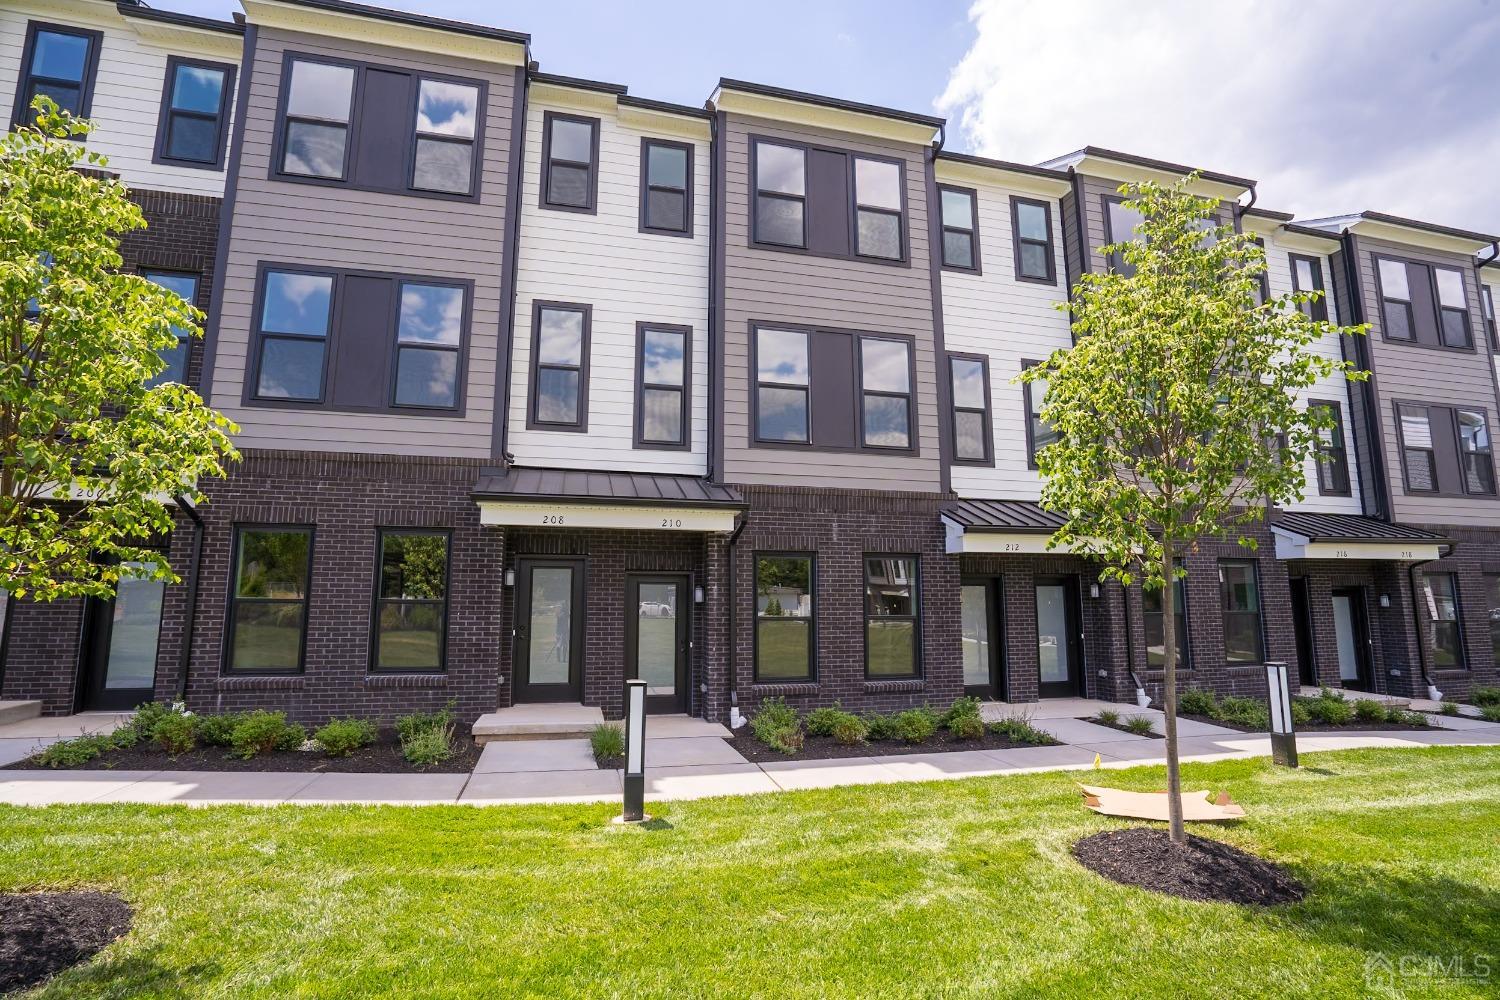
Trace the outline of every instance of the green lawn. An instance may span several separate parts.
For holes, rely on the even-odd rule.
[[[54,982],[42,997],[341,997],[656,996],[835,997],[1366,996],[1365,962],[1376,953],[1464,959],[1485,953],[1500,967],[1500,749],[1440,748],[1305,755],[1301,771],[1274,770],[1264,759],[1185,767],[1187,786],[1229,790],[1249,811],[1248,821],[1211,834],[1287,864],[1312,889],[1305,903],[1273,912],[1185,902],[1106,882],[1075,864],[1067,849],[1078,836],[1122,823],[1083,811],[1072,773],[872,787],[657,805],[654,829],[609,828],[610,807],[276,808],[90,807],[0,808],[0,890],[97,885],[119,891],[138,908],[135,931],[88,967]],[[1408,996],[1495,996],[1500,985],[1437,978],[1406,982]],[[1102,782],[1138,789],[1159,785],[1159,768],[1096,774]]]

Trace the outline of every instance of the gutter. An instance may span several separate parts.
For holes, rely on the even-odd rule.
[[[726,598],[728,602],[728,690],[730,705],[730,730],[738,728],[745,720],[739,711],[737,693],[737,625],[735,585],[736,581],[736,551],[735,544],[748,522],[748,512],[741,515],[735,528],[727,540],[727,591]]]
[[[1252,209],[1257,200],[1258,194],[1255,184],[1251,183],[1249,187],[1250,196],[1249,201],[1242,206],[1236,201],[1235,216],[1237,220],[1241,218]]]
[[[503,244],[508,257],[503,282],[508,292],[508,301],[501,306],[508,311],[508,319],[501,319],[504,330],[504,358],[500,367],[502,372],[498,413],[494,422],[498,427],[498,440],[492,444],[492,454],[508,467],[515,461],[508,449],[516,319],[516,289],[519,261],[519,232],[522,209],[521,191],[524,184],[525,156],[525,140],[527,129],[531,63],[528,50],[528,65],[518,69],[517,76],[520,87],[519,128],[512,128],[512,168],[508,173],[507,214]]]
[[[1376,487],[1372,492],[1377,506],[1372,515],[1380,520],[1390,521],[1389,504],[1387,498],[1386,457],[1383,452],[1383,442],[1378,422],[1380,418],[1374,383],[1375,377],[1366,336],[1353,338],[1359,368],[1371,374],[1359,386],[1364,402],[1365,432]],[[1363,294],[1363,286],[1359,278],[1357,252],[1354,234],[1346,228],[1339,238],[1341,247],[1352,322],[1358,326],[1365,322]]]
[[[185,701],[188,684],[192,643],[196,614],[196,603],[206,525],[194,506],[182,494],[174,497],[180,510],[184,511],[194,523],[194,536],[192,552],[188,574],[185,617],[179,657],[178,675],[174,701]]]
[[[1429,674],[1427,660],[1424,634],[1422,630],[1422,622],[1415,571],[1420,567],[1452,555],[1456,548],[1456,544],[1448,544],[1446,552],[1436,558],[1410,564],[1408,568],[1408,576],[1413,607],[1413,615],[1417,645],[1419,675],[1426,684],[1429,700],[1442,701],[1442,693],[1436,686]]]
[[[710,133],[710,151],[708,195],[710,219],[707,318],[708,403],[705,477],[709,483],[714,483],[716,469],[714,444],[718,430],[719,390],[717,377],[717,338],[719,273],[716,264],[716,250],[722,238],[718,207],[717,169],[721,152],[721,142],[719,116],[716,112],[709,115]]]

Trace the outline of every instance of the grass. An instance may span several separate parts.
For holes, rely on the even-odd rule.
[[[656,820],[645,830],[610,827],[617,805],[499,808],[66,806],[35,810],[0,807],[0,890],[93,886],[120,891],[137,909],[134,931],[88,966],[57,979],[37,995],[50,998],[139,997],[805,996],[1248,997],[1367,996],[1366,961],[1379,954],[1446,961],[1495,953],[1500,936],[1500,749],[1443,747],[1304,755],[1301,770],[1278,770],[1262,759],[1185,765],[1185,786],[1229,791],[1250,813],[1239,825],[1195,829],[1286,864],[1311,890],[1305,903],[1271,911],[1187,902],[1109,883],[1076,865],[1068,848],[1080,835],[1133,824],[1084,811],[1074,783],[1081,778],[1136,789],[1161,787],[1161,769],[1034,775],[650,804]],[[1406,983],[1407,996],[1491,996],[1496,986],[1438,978]]]

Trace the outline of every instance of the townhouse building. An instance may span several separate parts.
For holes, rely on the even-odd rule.
[[[454,702],[464,723],[528,702],[582,703],[618,717],[625,678],[647,679],[650,709],[722,720],[769,697],[862,709],[947,704],[964,692],[1014,703],[1078,695],[1120,701],[1159,691],[1164,629],[1176,629],[1185,686],[1260,695],[1268,659],[1293,663],[1303,682],[1411,696],[1497,683],[1500,529],[1489,428],[1500,415],[1492,237],[1373,213],[1307,221],[1257,207],[1253,180],[1203,170],[1194,190],[1221,200],[1221,217],[1266,247],[1265,295],[1318,288],[1317,315],[1372,326],[1369,338],[1328,338],[1315,349],[1373,372],[1368,382],[1328,381],[1302,399],[1337,416],[1301,501],[1270,513],[1253,552],[1225,539],[1187,554],[1175,621],[1165,623],[1157,595],[1099,580],[1097,565],[1046,545],[1058,518],[1041,507],[1035,456],[1052,434],[1040,416],[1045,387],[1015,382],[1022,369],[1073,343],[1065,305],[1080,274],[1115,266],[1098,248],[1131,237],[1136,222],[1117,194],[1124,181],[1174,181],[1192,168],[1092,146],[1037,166],[950,152],[940,118],[724,78],[700,108],[635,97],[626,86],[542,72],[526,34],[331,0],[244,0],[245,15],[224,23],[102,0],[19,0],[0,12],[0,93],[15,94],[14,122],[40,87],[98,122],[86,144],[108,154],[152,223],[126,242],[126,266],[165,282],[208,312],[205,339],[186,343],[172,371],[239,424],[241,459],[161,545],[184,582],[166,587],[126,582],[114,602],[6,603],[0,697],[40,700],[52,714],[180,698],[201,709],[278,708],[307,721],[351,713],[382,718]]]

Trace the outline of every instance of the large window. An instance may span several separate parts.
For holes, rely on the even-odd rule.
[[[433,79],[421,79],[418,86],[417,115],[415,124],[412,187],[420,190],[468,196],[472,190],[477,117],[481,90],[476,86]]]
[[[164,94],[158,127],[156,154],[158,160],[182,165],[214,169],[222,167],[225,155],[229,107],[236,71],[231,65],[189,60],[173,56],[168,59]]]
[[[1463,475],[1464,492],[1470,494],[1491,495],[1495,494],[1495,477],[1491,443],[1488,432],[1485,414],[1481,411],[1457,409],[1454,411],[1458,432],[1459,454]]]
[[[1044,378],[1023,384],[1023,394],[1026,411],[1028,460],[1029,467],[1036,468],[1036,457],[1039,451],[1059,438],[1059,433],[1043,419],[1042,414],[1046,402],[1047,382]],[[1036,361],[1022,361],[1022,368],[1028,368],[1040,363]]]
[[[550,430],[587,431],[590,325],[591,309],[584,304],[534,303],[532,350],[532,401],[529,426]]]
[[[691,329],[686,327],[637,324],[638,355],[636,425],[636,444],[643,447],[660,448],[686,448],[689,443],[689,379],[691,367]]]
[[[1425,592],[1434,645],[1434,665],[1440,669],[1460,669],[1466,666],[1456,573],[1424,573]]]
[[[814,680],[816,639],[814,603],[815,563],[813,555],[805,554],[756,554],[755,559],[756,630],[755,635],[755,678],[757,682],[794,682]]]
[[[1142,590],[1144,628],[1148,668],[1161,669],[1165,666],[1165,613],[1163,607],[1163,592],[1161,588]],[[1185,578],[1177,578],[1172,583],[1174,590],[1174,627],[1176,656],[1175,661],[1180,668],[1190,666],[1190,655],[1188,641],[1188,616],[1186,596]]]
[[[397,353],[394,404],[450,410],[458,405],[458,380],[465,315],[465,291],[462,287],[403,282],[401,286],[397,331]]]
[[[854,171],[856,254],[898,261],[904,258],[902,178],[901,166],[896,162],[854,157]]]
[[[1398,436],[1407,492],[1434,493],[1453,496],[1470,495],[1492,496],[1497,492],[1491,441],[1489,435],[1487,413],[1483,410],[1417,403],[1399,402],[1395,404]]]
[[[1382,303],[1382,316],[1386,337],[1408,341],[1414,339],[1414,318],[1407,266],[1402,262],[1384,258],[1377,258],[1379,286]]]
[[[909,449],[911,445],[911,345],[910,341],[864,336],[859,339],[861,368],[862,416],[862,442],[866,447],[900,449]]]
[[[977,198],[975,190],[939,185],[942,232],[942,266],[948,269],[981,273],[978,237]]]
[[[917,557],[904,555],[865,555],[865,574],[866,675],[874,679],[912,677],[920,673],[919,601],[920,601]]]
[[[548,112],[544,115],[544,130],[542,207],[591,213],[596,209],[598,142],[599,121],[595,119]]]
[[[1126,205],[1123,198],[1111,195],[1104,198],[1107,243],[1111,245],[1128,243],[1144,239],[1144,234],[1137,230],[1145,220],[1140,212]],[[1134,266],[1126,262],[1121,253],[1114,253],[1109,256],[1109,265],[1112,270],[1128,277],[1134,275]]]
[[[755,185],[754,226],[753,238],[755,242],[798,248],[806,247],[807,160],[804,149],[765,142],[757,142],[753,144]]]
[[[1488,573],[1485,577],[1488,620],[1492,654],[1492,665],[1500,668],[1500,574]]]
[[[1381,325],[1385,338],[1417,343],[1424,346],[1463,350],[1473,349],[1469,304],[1463,272],[1455,268],[1377,256],[1374,260],[1381,303]]]
[[[1435,267],[1433,271],[1437,292],[1441,336],[1444,346],[1455,348],[1472,348],[1468,303],[1463,275],[1459,270],[1445,267]]]
[[[1045,202],[1011,196],[1015,266],[1015,275],[1018,280],[1051,284],[1056,284],[1055,259],[1050,205]]]
[[[1299,255],[1290,255],[1290,261],[1294,290],[1300,292],[1325,292],[1321,263],[1317,258]],[[1328,317],[1326,294],[1313,302],[1305,303],[1300,306],[1304,313],[1316,321],[1326,321]]]
[[[1264,646],[1256,562],[1250,560],[1220,560],[1219,567],[1221,590],[1223,627],[1226,659],[1229,663],[1258,664],[1264,662]]]
[[[29,22],[12,119],[12,125],[30,125],[34,123],[34,114],[29,106],[38,93],[49,97],[62,109],[78,117],[89,117],[103,33],[69,26]]]
[[[298,672],[303,668],[313,536],[311,527],[240,527],[235,530],[232,589],[230,599],[226,670],[244,672]]]
[[[642,231],[681,236],[692,236],[692,212],[691,197],[693,165],[691,144],[656,139],[642,139],[641,207],[640,227]]]
[[[381,529],[379,533],[379,561],[374,613],[374,639],[370,669],[378,671],[440,671],[445,668],[447,605],[449,582],[449,533],[409,529]]]
[[[1327,401],[1315,400],[1309,405],[1325,408],[1333,422],[1331,427],[1320,429],[1316,451],[1318,484],[1320,495],[1349,496],[1351,491],[1350,475],[1341,407],[1337,401]]]
[[[150,384],[154,386],[168,382],[186,383],[187,379],[187,368],[191,332],[183,328],[172,327],[177,340],[176,345],[161,354],[167,366]],[[147,270],[142,273],[146,279],[171,291],[191,305],[196,305],[198,281],[197,275]]]
[[[259,398],[316,402],[322,400],[327,342],[332,312],[334,277],[330,274],[269,270],[264,273],[261,308],[259,314],[259,352],[255,394]]]
[[[1414,492],[1431,492],[1438,490],[1438,482],[1432,423],[1427,407],[1405,404],[1397,404],[1397,412],[1407,490]]]
[[[989,465],[992,461],[992,423],[990,413],[990,398],[988,364],[986,356],[949,354],[952,394],[953,416],[953,459],[955,463]]]
[[[281,171],[288,174],[336,180],[345,178],[355,76],[354,67],[296,59],[291,61],[283,128]]]
[[[760,328],[755,331],[757,381],[756,418],[756,437],[761,441],[795,443],[810,442],[809,395],[810,378],[809,333],[801,331]]]
[[[1500,328],[1497,328],[1497,321],[1492,287],[1488,285],[1482,285],[1480,291],[1482,310],[1489,341],[1492,350],[1500,351]]]

